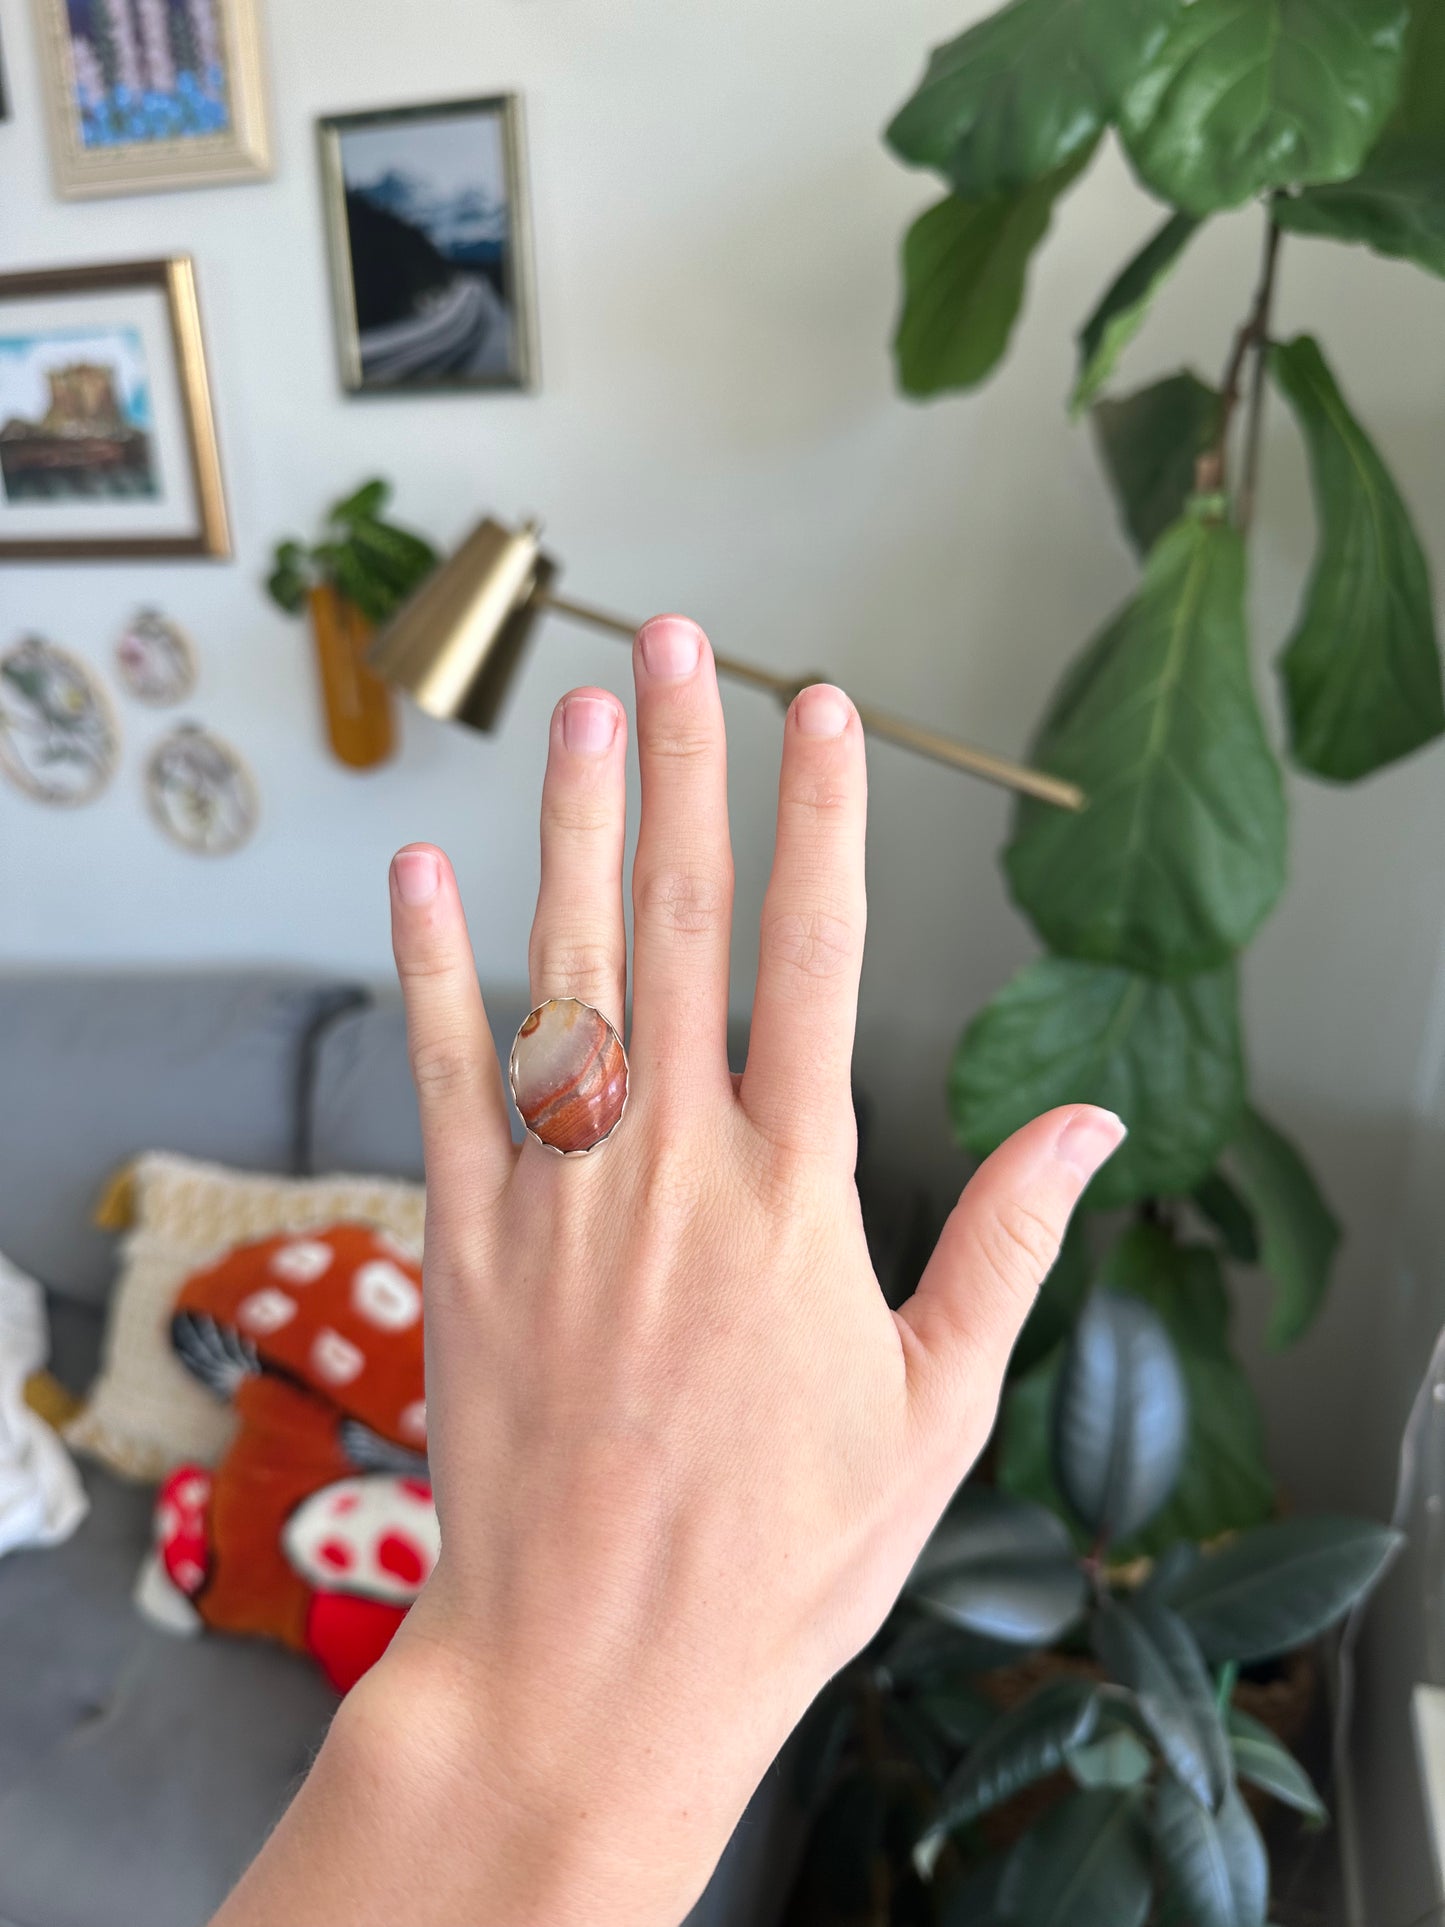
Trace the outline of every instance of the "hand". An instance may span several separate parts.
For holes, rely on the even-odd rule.
[[[411,846],[392,865],[393,928],[426,1149],[428,1200],[425,1267],[430,1452],[444,1545],[440,1564],[388,1656],[353,1694],[337,1724],[331,1786],[384,1787],[358,1898],[414,1921],[675,1927],[702,1887],[752,1790],[813,1695],[880,1625],[924,1541],[991,1430],[1007,1357],[1081,1190],[1123,1135],[1111,1114],[1078,1106],[1037,1119],[984,1164],[955,1208],[917,1293],[896,1315],[886,1307],[870,1264],[857,1203],[850,1064],[864,931],[865,750],[857,713],[837,689],[805,689],[786,716],[775,862],[765,904],[747,1070],[734,1082],[725,1055],[732,876],[722,713],[710,650],[695,624],[669,615],[644,626],[635,650],[642,812],[635,866],[631,1096],[623,1124],[596,1155],[562,1160],[531,1140],[515,1148],[454,878],[439,851]],[[532,999],[576,995],[622,1026],[627,965],[622,902],[626,716],[610,694],[582,689],[555,712],[542,803],[542,880],[529,957]],[[341,1919],[297,1909],[293,1853],[288,1919]]]

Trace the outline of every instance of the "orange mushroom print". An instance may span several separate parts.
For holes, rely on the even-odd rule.
[[[185,1282],[172,1321],[172,1341],[183,1363],[238,1413],[238,1433],[214,1475],[173,1473],[158,1510],[157,1539],[163,1565],[209,1629],[275,1638],[314,1656],[343,1692],[380,1655],[437,1560],[439,1537],[426,1463],[421,1273],[417,1257],[386,1235],[363,1225],[346,1224],[241,1246]],[[210,1477],[202,1527],[176,1496],[201,1492]]]

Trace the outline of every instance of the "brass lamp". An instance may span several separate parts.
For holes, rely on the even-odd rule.
[[[538,526],[529,522],[516,532],[489,517],[480,523],[450,558],[432,573],[376,638],[368,658],[379,676],[406,692],[426,714],[488,731],[494,727],[538,617],[553,612],[631,640],[639,624],[555,594],[558,565],[540,549]],[[1087,799],[1077,786],[861,703],[856,705],[863,727],[872,734],[976,776],[1065,809],[1080,810]],[[803,687],[824,677],[816,673],[788,676],[714,652],[718,673],[770,692],[786,706]]]

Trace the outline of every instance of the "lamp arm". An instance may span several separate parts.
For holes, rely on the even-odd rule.
[[[1060,808],[1077,811],[1086,807],[1087,797],[1077,785],[906,720],[870,704],[855,703],[864,730],[928,758]],[[713,657],[720,673],[775,695],[785,706],[809,683],[820,679],[817,675],[789,676],[715,652]],[[639,625],[590,605],[542,589],[534,601],[558,614],[631,640]]]

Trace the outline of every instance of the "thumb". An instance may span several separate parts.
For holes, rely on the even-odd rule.
[[[1015,1133],[984,1162],[966,1187],[945,1226],[920,1283],[899,1314],[914,1333],[929,1370],[972,1406],[996,1399],[1010,1353],[1042,1283],[1056,1259],[1072,1211],[1091,1178],[1123,1140],[1127,1128],[1111,1111],[1077,1104],[1046,1113]]]

